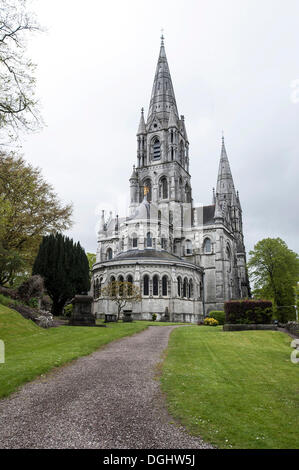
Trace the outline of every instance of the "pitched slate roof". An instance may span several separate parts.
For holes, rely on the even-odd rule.
[[[214,219],[215,205],[211,205],[207,206],[203,206],[203,224],[205,225],[212,224],[214,223]]]

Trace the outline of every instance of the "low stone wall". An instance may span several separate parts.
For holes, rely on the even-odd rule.
[[[227,324],[223,325],[223,331],[240,331],[259,330],[272,330],[276,331],[277,330],[277,326],[270,324]]]

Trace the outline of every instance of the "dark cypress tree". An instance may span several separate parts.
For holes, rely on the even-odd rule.
[[[76,294],[87,293],[90,287],[88,259],[84,251],[79,242],[75,243],[70,239],[58,233],[43,237],[38,253],[33,266],[32,274],[40,274],[44,279],[46,289],[53,302],[52,311],[54,315],[61,315],[65,304],[69,300]]]

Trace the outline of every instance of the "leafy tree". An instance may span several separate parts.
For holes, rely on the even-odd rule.
[[[96,254],[92,253],[88,253],[88,251],[86,254],[88,259],[89,265],[90,275],[90,279],[91,277],[92,269],[93,265],[96,261]]]
[[[22,157],[11,154],[0,154],[0,250],[3,254],[0,264],[0,285],[12,281],[15,274],[22,266],[30,271],[40,243],[43,236],[58,231],[65,230],[71,226],[72,205],[62,205],[52,187],[43,179],[40,169],[36,168],[25,162]]]
[[[89,273],[89,266],[87,257],[79,242],[75,243],[70,239],[59,233],[44,236],[33,266],[32,274],[40,274],[44,279],[46,289],[53,302],[52,311],[53,315],[61,315],[65,304],[72,299],[74,295],[89,291],[90,286]]]
[[[294,305],[294,286],[299,279],[299,259],[297,254],[288,248],[285,242],[279,238],[267,238],[260,241],[255,245],[254,250],[250,251],[250,259],[248,263],[249,274],[254,283],[254,297],[272,298],[277,308],[277,312],[278,316],[281,321],[286,321],[290,315],[294,315],[293,309],[289,310],[280,307]]]
[[[30,59],[26,57],[26,43],[28,36],[35,32],[40,30],[33,13],[27,10],[27,0],[0,0],[0,134],[1,138],[4,130],[10,133],[9,138],[16,137],[19,129],[33,130],[40,126],[41,120],[38,110],[37,103],[35,96],[35,66]]]
[[[0,286],[4,285],[10,281],[14,277],[14,273],[21,270],[24,266],[24,262],[22,258],[18,252],[14,250],[6,250],[0,241]]]
[[[120,314],[123,308],[129,303],[137,302],[141,301],[141,296],[139,287],[135,286],[133,283],[125,281],[112,281],[102,288],[101,295],[108,298],[116,303],[118,312],[117,318],[119,321]]]

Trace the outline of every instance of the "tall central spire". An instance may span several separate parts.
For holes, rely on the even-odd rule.
[[[168,121],[170,112],[172,107],[175,114],[178,118],[178,111],[169,68],[166,56],[164,42],[164,37],[162,34],[161,39],[161,43],[159,56],[154,80],[151,97],[147,122],[149,124],[155,115],[165,125]]]

